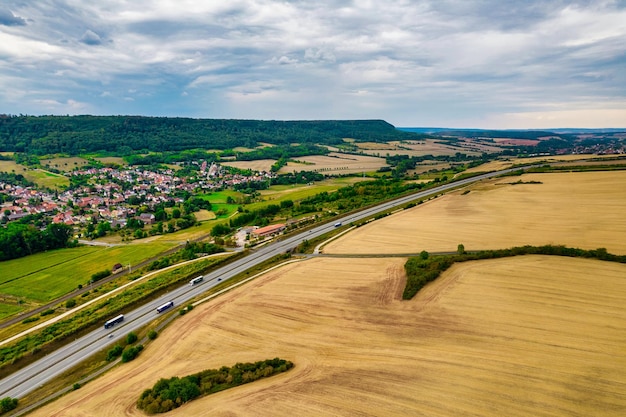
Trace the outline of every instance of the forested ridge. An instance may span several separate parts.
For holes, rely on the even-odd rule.
[[[277,145],[296,143],[334,145],[341,143],[343,138],[350,138],[360,141],[379,141],[418,139],[424,135],[397,130],[394,126],[382,120],[287,121],[238,120],[230,119],[203,119],[133,116],[22,116],[0,115],[0,151],[27,152],[37,155],[62,153],[72,155],[94,152],[108,152],[114,154],[126,154],[136,151],[178,151],[198,148],[224,150],[241,146],[254,148],[262,142]]]

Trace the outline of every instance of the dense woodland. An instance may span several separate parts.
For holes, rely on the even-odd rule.
[[[381,120],[311,121],[277,121],[179,118],[128,116],[15,116],[1,115],[0,120],[0,151],[27,152],[40,155],[60,153],[74,155],[96,152],[108,152],[112,154],[126,155],[138,151],[178,151],[198,148],[224,150],[240,147],[255,148],[261,143],[269,143],[274,145],[301,144],[338,145],[344,137],[362,141],[380,141],[418,139],[426,135],[397,130],[393,125]]]

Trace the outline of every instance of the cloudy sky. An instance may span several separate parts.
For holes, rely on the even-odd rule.
[[[397,126],[430,126],[496,128],[626,127],[626,0],[561,1],[557,0],[212,0],[3,0],[0,4],[0,113],[37,115],[46,114],[132,115],[275,120],[314,119],[383,119]]]

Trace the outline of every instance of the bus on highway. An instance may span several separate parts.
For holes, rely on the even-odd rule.
[[[169,302],[164,304],[160,306],[156,309],[157,313],[160,313],[174,306],[174,302],[173,301],[169,301]]]
[[[118,323],[120,323],[124,320],[124,316],[125,315],[121,314],[120,315],[116,317],[105,322],[104,327],[106,329],[107,329],[113,326]]]
[[[199,283],[203,281],[203,276],[199,276],[199,277],[193,279],[189,281],[189,285],[194,285]]]

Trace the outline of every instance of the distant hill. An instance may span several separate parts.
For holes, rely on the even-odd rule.
[[[579,134],[602,134],[626,132],[626,128],[566,128],[544,129],[540,130],[532,129],[504,129],[500,130],[488,129],[455,128],[435,127],[398,127],[397,129],[402,131],[425,134],[473,137],[502,137],[526,139],[530,137],[542,137],[556,135]]]
[[[370,141],[379,142],[420,138],[419,134],[398,130],[392,125],[382,120],[287,121],[236,120],[230,119],[201,119],[133,116],[22,116],[0,115],[0,151],[28,152],[38,155],[62,153],[72,155],[103,151],[120,154],[127,154],[134,151],[177,151],[200,148],[224,150],[241,146],[251,148],[258,146],[261,142],[279,145],[298,143],[306,144],[335,145],[341,143],[343,138],[351,138],[357,141]]]

